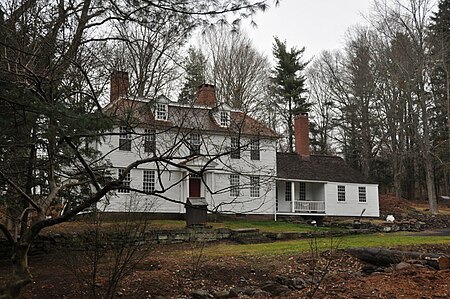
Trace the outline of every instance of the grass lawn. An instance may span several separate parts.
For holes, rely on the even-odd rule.
[[[387,234],[379,233],[368,235],[355,235],[332,238],[316,238],[318,250],[328,250],[332,247],[342,249],[353,247],[395,247],[405,245],[434,244],[450,244],[450,237],[434,236],[416,236],[403,233],[391,233]],[[204,249],[204,255],[213,257],[216,256],[244,256],[249,255],[253,256],[264,255],[287,255],[301,253],[310,251],[311,247],[311,239],[300,239],[302,240],[281,241],[272,243],[252,244],[239,245],[233,244],[220,244],[211,246]]]

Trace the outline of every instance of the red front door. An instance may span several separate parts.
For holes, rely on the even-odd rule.
[[[201,183],[201,179],[196,177],[190,177],[189,180],[189,197],[200,197]]]

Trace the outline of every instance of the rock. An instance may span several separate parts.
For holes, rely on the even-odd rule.
[[[290,291],[290,290],[287,286],[276,283],[269,283],[271,284],[267,284],[261,288],[264,291],[268,292],[273,295],[276,296]]]
[[[401,270],[410,268],[413,266],[410,263],[402,262],[399,263],[394,266],[395,271],[396,270]]]
[[[209,293],[208,291],[202,290],[193,290],[191,293],[191,297],[195,299],[207,299],[212,297]]]
[[[295,289],[299,290],[305,288],[306,284],[305,280],[301,278],[298,277],[294,278],[289,278],[282,276],[278,275],[275,279],[277,283],[290,287],[291,289]]]
[[[213,294],[214,298],[222,299],[226,299],[231,297],[230,294],[231,292],[228,290],[224,290],[216,292]]]

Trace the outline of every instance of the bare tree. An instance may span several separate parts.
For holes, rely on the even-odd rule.
[[[265,95],[262,91],[266,88],[270,67],[267,58],[258,52],[254,47],[249,37],[240,31],[231,32],[227,27],[220,27],[205,32],[205,52],[210,64],[209,69],[209,76],[214,85],[217,87],[217,93],[219,101],[227,103],[232,107],[249,111],[255,109],[257,105],[265,100]]]
[[[413,68],[413,73],[411,77],[414,83],[408,91],[412,98],[413,104],[416,106],[420,124],[418,127],[420,131],[420,138],[417,139],[423,161],[427,193],[430,207],[430,211],[434,214],[438,213],[433,162],[433,151],[431,141],[430,123],[431,111],[433,104],[433,98],[429,88],[430,71],[427,66],[429,65],[430,57],[426,42],[428,19],[431,12],[431,2],[427,0],[410,0],[405,2],[397,1],[388,2],[384,1],[376,1],[374,6],[376,15],[374,19],[378,22],[375,24],[381,33],[392,39],[400,32],[411,42],[407,44],[412,48],[403,48],[402,50],[408,60],[408,62]]]
[[[332,151],[332,136],[334,125],[333,118],[336,118],[335,103],[336,99],[332,87],[331,89],[333,77],[329,75],[328,70],[329,67],[327,63],[331,53],[327,52],[323,52],[317,59],[313,61],[307,69],[306,74],[309,93],[308,103],[311,103],[311,111],[312,117],[310,117],[311,121],[314,125],[311,131],[314,137],[311,144],[315,152],[321,154],[330,154]]]
[[[168,155],[148,157],[134,161],[125,167],[118,177],[110,172],[107,161],[93,146],[108,135],[118,136],[110,131],[117,121],[111,113],[105,113],[99,99],[108,78],[104,75],[109,73],[97,54],[105,49],[105,41],[116,38],[109,31],[119,22],[145,23],[145,16],[155,10],[163,15],[174,12],[178,17],[191,19],[191,23],[206,24],[225,21],[227,16],[240,18],[250,16],[256,11],[267,8],[265,1],[202,1],[194,3],[187,1],[112,1],[104,2],[92,0],[56,1],[26,0],[28,1],[2,1],[0,24],[0,101],[3,114],[14,123],[2,122],[2,129],[0,160],[0,184],[2,191],[1,200],[8,205],[7,216],[12,228],[0,222],[0,230],[10,243],[13,250],[12,263],[13,272],[5,288],[1,291],[0,298],[17,298],[24,287],[32,281],[29,270],[27,254],[32,243],[42,229],[67,221],[79,213],[93,207],[100,200],[109,199],[108,194],[123,187],[128,174],[134,167],[147,163],[161,161],[170,164],[179,164]],[[60,202],[62,195],[71,201],[62,214],[55,217],[46,218],[47,211],[54,204]]]

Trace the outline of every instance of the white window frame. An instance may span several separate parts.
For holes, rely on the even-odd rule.
[[[252,138],[250,142],[250,152],[251,160],[260,160],[260,140],[257,138]]]
[[[288,181],[286,181],[285,184],[285,201],[290,202],[292,201],[292,182]]]
[[[226,111],[220,111],[219,117],[220,125],[220,126],[224,127],[228,127],[230,124],[230,112]]]
[[[365,186],[358,186],[358,194],[359,202],[362,203],[366,203],[367,201],[367,190]]]
[[[158,120],[168,121],[168,105],[166,104],[160,103],[156,103],[155,115],[155,119]]]
[[[240,138],[236,136],[232,136],[231,139],[230,146],[231,150],[230,157],[233,159],[240,159],[241,155],[240,154]]]
[[[230,182],[230,197],[238,197],[240,194],[240,176],[237,174],[230,174],[230,178],[229,176]]]
[[[151,193],[155,191],[155,171],[153,170],[144,170],[143,173],[143,191],[146,193]]]
[[[306,201],[306,183],[304,182],[299,182],[299,200],[302,201]]]
[[[127,127],[123,126],[119,128],[120,132],[119,139],[119,150],[124,151],[131,151],[131,144],[132,136],[130,132],[129,134],[129,130]]]
[[[345,185],[338,185],[337,188],[337,198],[338,202],[346,202],[346,190]]]
[[[255,198],[260,197],[260,177],[258,176],[250,176],[250,197]]]
[[[190,153],[191,155],[200,154],[201,152],[201,143],[202,145],[201,137],[199,133],[191,133],[189,136],[189,141]]]
[[[144,138],[144,152],[149,153],[151,153],[155,151],[156,149],[156,138],[155,131],[151,129],[145,129],[144,132],[145,133]]]
[[[131,171],[127,173],[127,174],[124,178],[122,184],[122,186],[125,188],[121,188],[117,189],[117,192],[120,193],[126,194],[130,193],[130,190],[127,188],[130,188],[131,178]],[[119,170],[118,168],[118,178],[122,175],[125,170],[124,168],[120,168]]]

